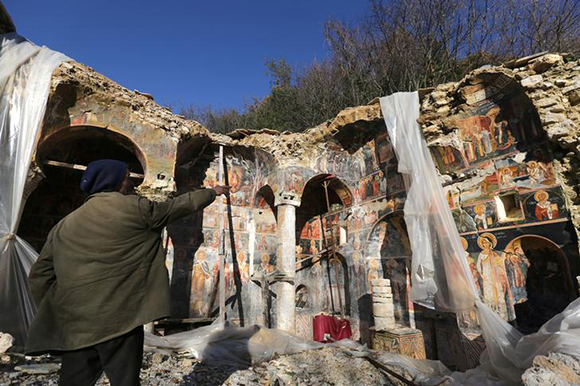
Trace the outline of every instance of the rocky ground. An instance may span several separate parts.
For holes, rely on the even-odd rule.
[[[335,347],[326,347],[294,354],[278,356],[268,362],[242,367],[218,363],[206,363],[179,355],[167,355],[156,353],[145,353],[141,375],[141,385],[164,386],[180,385],[235,386],[309,386],[313,385],[328,386],[365,386],[382,385],[405,386],[406,384],[374,366],[359,353]],[[46,356],[40,357],[27,357],[17,354],[0,354],[0,386],[22,386],[58,385],[59,358]],[[522,377],[523,385],[529,386],[552,385],[562,386],[569,385],[580,385],[580,358],[558,353],[552,353],[547,356],[539,356],[534,359],[533,367],[527,370]],[[390,366],[387,368],[411,381],[412,376],[400,367]],[[97,382],[97,386],[106,386],[111,385],[105,375]]]
[[[319,385],[323,386],[332,385],[364,386],[371,385],[393,385],[400,386],[404,384],[389,376],[369,363],[366,359],[354,356],[344,349],[330,347],[295,354],[279,356],[270,361],[243,368],[221,364],[208,364],[182,356],[146,353],[144,358],[141,379],[142,384],[159,386],[172,385],[206,385],[211,386],[224,385],[231,386],[254,385],[293,385]],[[34,358],[11,354],[4,354],[0,366],[0,386],[25,385],[57,385],[60,363],[56,357],[46,357]],[[97,382],[98,386],[110,385],[108,379],[104,376]]]
[[[536,356],[533,361],[533,367],[526,370],[522,377],[523,382],[525,386],[530,386],[551,385],[555,386],[580,385],[580,358],[560,353],[551,353],[546,356]]]

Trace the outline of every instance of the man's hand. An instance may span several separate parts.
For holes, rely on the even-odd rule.
[[[230,187],[228,186],[222,186],[218,185],[213,188],[216,193],[216,195],[220,195],[224,194],[224,195],[229,193]]]

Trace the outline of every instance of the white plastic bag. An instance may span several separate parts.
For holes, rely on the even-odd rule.
[[[36,145],[46,106],[52,71],[64,60],[69,60],[64,55],[35,45],[14,33],[0,35],[0,273],[0,331],[7,332],[15,337],[17,345],[24,345],[27,329],[35,310],[34,304],[30,296],[27,283],[28,273],[37,256],[33,248],[15,234],[23,205],[22,201],[24,188],[33,152]]]

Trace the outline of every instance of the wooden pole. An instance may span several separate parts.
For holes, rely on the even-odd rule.
[[[222,197],[220,195],[218,204],[219,218],[219,230],[220,228],[219,237],[220,237],[219,244],[219,251],[218,255],[219,261],[219,320],[223,325],[225,322],[225,278],[225,238],[224,219],[223,214],[224,210]],[[223,146],[220,144],[219,151],[218,180],[219,185],[223,186],[224,175],[224,161]]]

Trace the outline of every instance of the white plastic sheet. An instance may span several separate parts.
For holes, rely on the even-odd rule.
[[[398,160],[398,172],[408,176],[409,185],[404,210],[404,214],[413,253],[411,274],[412,284],[410,296],[414,302],[433,309],[455,312],[474,308],[475,297],[475,287],[453,217],[444,196],[432,158],[416,121],[419,113],[419,104],[418,93],[399,93],[380,99],[383,116]]]
[[[173,351],[184,352],[193,357],[208,362],[218,362],[240,366],[245,366],[264,361],[269,361],[276,355],[291,354],[311,349],[320,348],[326,345],[312,341],[306,341],[284,331],[262,327],[256,325],[245,327],[225,326],[217,321],[213,324],[193,330],[162,337],[149,333],[145,333],[145,350],[169,353]]]
[[[24,188],[33,152],[36,145],[49,91],[52,71],[64,60],[69,60],[64,55],[35,45],[14,33],[0,35],[0,273],[0,331],[7,332],[16,337],[16,345],[24,345],[26,331],[35,311],[34,304],[30,296],[27,284],[28,273],[37,256],[33,248],[15,234],[21,213]]]
[[[494,377],[501,378],[505,383],[520,384],[523,371],[531,366],[533,357],[551,352],[561,352],[580,356],[580,299],[573,302],[562,313],[557,315],[548,322],[535,334],[524,336],[478,299],[475,284],[470,272],[455,223],[448,205],[429,151],[417,121],[419,114],[419,102],[418,93],[399,93],[380,99],[381,108],[390,137],[399,162],[399,171],[408,177],[409,183],[404,213],[413,252],[412,271],[412,287],[410,296],[413,301],[428,307],[444,311],[459,312],[476,307],[486,346],[479,369],[463,374],[455,373],[455,382],[461,384],[496,384]]]

